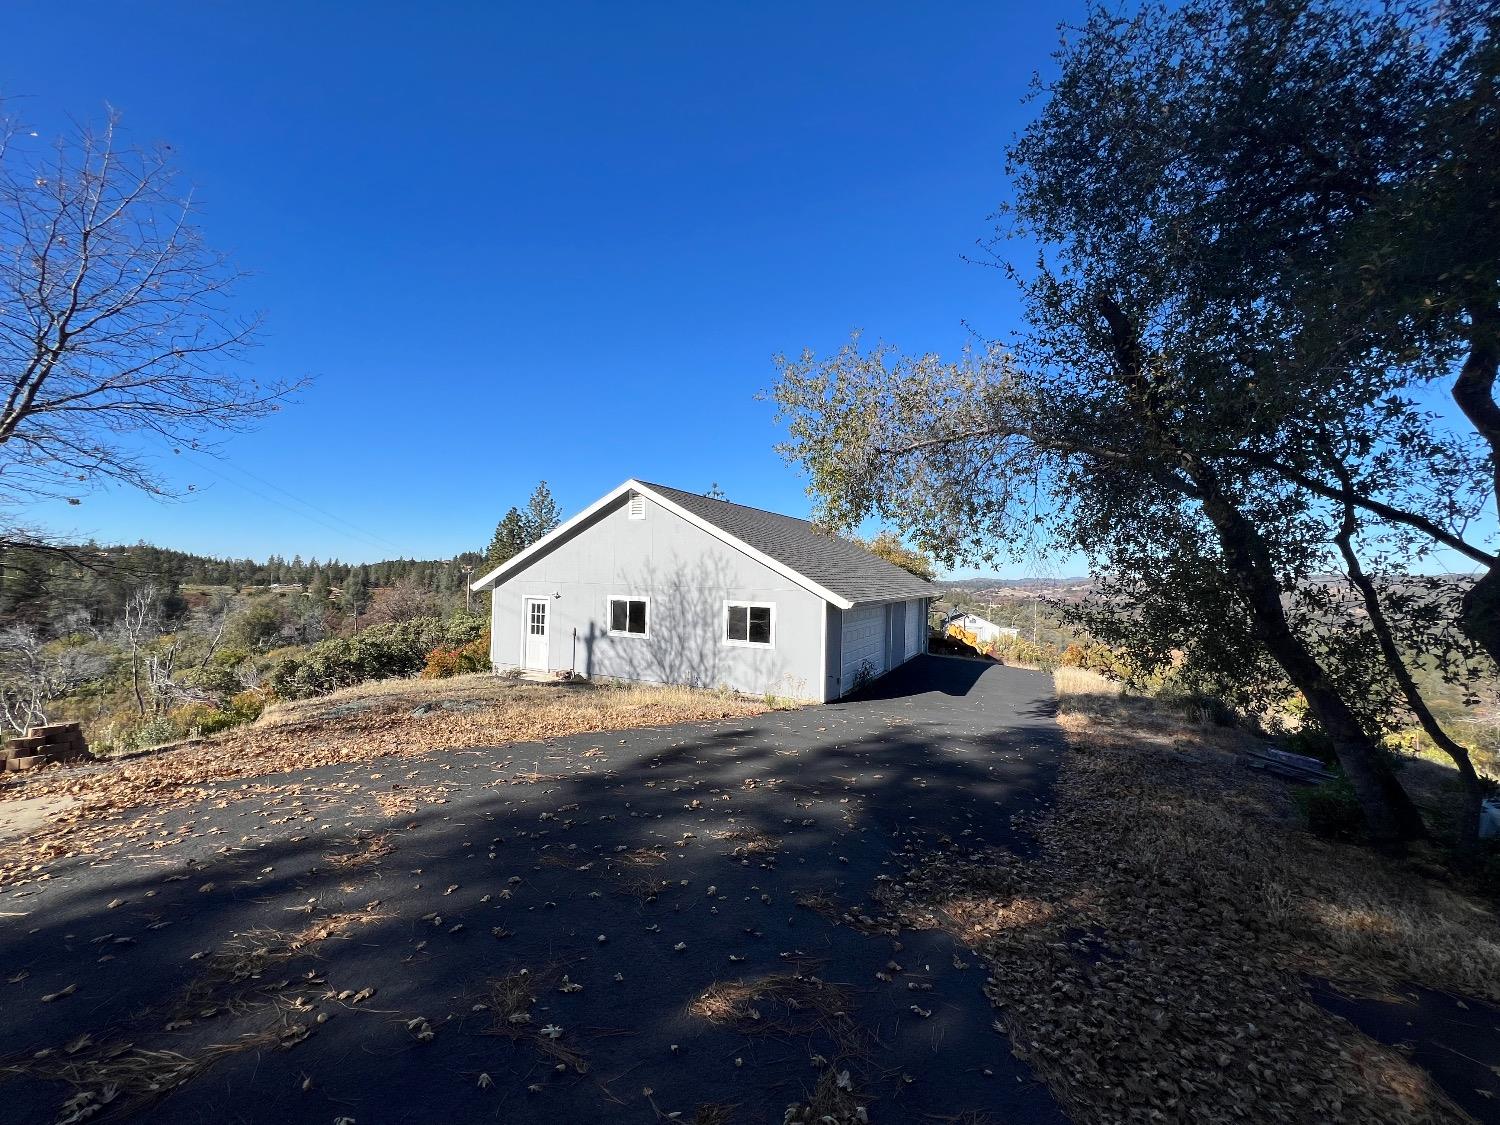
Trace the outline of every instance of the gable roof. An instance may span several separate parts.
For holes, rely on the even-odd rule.
[[[477,590],[522,568],[528,560],[575,531],[630,491],[639,492],[842,609],[861,603],[936,596],[941,592],[934,585],[877,556],[858,545],[816,527],[808,521],[633,479],[628,480],[536,543],[471,584]]]

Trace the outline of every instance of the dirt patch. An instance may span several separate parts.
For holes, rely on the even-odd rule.
[[[65,815],[76,802],[76,798],[63,794],[16,798],[9,800],[0,800],[0,840],[12,839],[31,835]]]

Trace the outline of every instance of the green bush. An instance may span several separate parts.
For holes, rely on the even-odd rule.
[[[289,620],[287,610],[280,600],[272,596],[265,596],[254,601],[231,619],[227,632],[230,643],[234,646],[252,651],[268,649],[278,643]]]
[[[486,626],[484,617],[460,612],[448,618],[424,617],[374,626],[346,638],[331,638],[283,659],[270,672],[268,684],[275,697],[289,699],[309,698],[369,680],[417,675],[424,667],[429,653],[438,648],[460,648],[478,639]]]
[[[190,703],[173,710],[169,717],[175,731],[175,736],[188,737],[208,736],[258,719],[264,708],[264,701],[259,693],[252,691],[239,691],[218,705],[202,702]]]
[[[1236,726],[1240,718],[1226,702],[1217,696],[1200,690],[1189,690],[1169,681],[1158,690],[1155,697],[1160,704],[1169,710],[1178,713],[1191,722],[1226,727]]]
[[[127,725],[116,722],[110,722],[90,740],[90,748],[97,754],[106,755],[128,753],[175,741],[183,736],[177,723],[170,716],[159,716]]]
[[[1314,758],[1329,766],[1337,765],[1337,759],[1332,740],[1320,726],[1308,719],[1296,730],[1286,735],[1282,740],[1282,747],[1290,752]]]
[[[184,683],[197,691],[213,697],[217,702],[221,703],[242,690],[244,686],[233,667],[210,662],[206,667],[193,670],[183,677]]]
[[[1294,798],[1309,831],[1323,839],[1353,841],[1361,840],[1365,833],[1365,819],[1353,787],[1344,775],[1340,774],[1333,779],[1315,787],[1298,791]]]
[[[994,641],[984,650],[985,654],[1006,664],[1027,666],[1045,671],[1051,671],[1058,666],[1060,654],[1052,645],[1034,642],[1021,637],[1002,636]]]

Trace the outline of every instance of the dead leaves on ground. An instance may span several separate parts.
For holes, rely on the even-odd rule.
[[[25,852],[0,857],[0,885],[15,885],[36,877],[46,860],[109,851],[129,827],[118,819],[123,812],[149,806],[152,814],[204,800],[226,800],[258,795],[255,786],[240,787],[227,798],[216,783],[389,757],[544,740],[597,730],[622,730],[680,722],[754,715],[766,710],[763,703],[722,693],[650,686],[511,684],[488,675],[437,681],[381,681],[341,691],[329,697],[273,707],[259,723],[198,743],[143,757],[46,772],[0,785],[0,796],[63,796],[74,800],[46,829],[34,833]],[[396,793],[376,796],[391,817],[407,814],[421,795]]]
[[[474,1005],[474,1011],[490,1011],[493,1020],[485,1033],[529,1045],[558,1068],[581,1074],[588,1072],[588,1061],[582,1052],[564,1041],[566,1031],[553,1023],[537,1027],[532,1011],[537,1001],[536,992],[562,985],[560,992],[581,991],[581,986],[566,987],[571,983],[565,973],[558,982],[559,970],[553,965],[534,971],[523,968],[486,981]]]
[[[1027,860],[1003,851],[972,851],[954,843],[937,855],[924,845],[909,850],[907,877],[883,884],[876,897],[907,925],[943,929],[986,954],[990,975],[985,989],[1002,1015],[997,1023],[1079,1123],[1190,1119],[1199,1122],[1346,1120],[1403,1125],[1459,1122],[1467,1119],[1422,1070],[1312,1004],[1299,975],[1329,962],[1310,927],[1295,923],[1286,888],[1329,873],[1298,875],[1306,864],[1287,843],[1285,822],[1272,815],[1279,797],[1275,782],[1246,778],[1228,755],[1203,746],[1188,758],[1168,740],[1140,741],[1071,716],[1072,748],[1064,760],[1056,809],[1035,823],[1041,855]],[[1367,975],[1382,980],[1385,967],[1371,963]]]

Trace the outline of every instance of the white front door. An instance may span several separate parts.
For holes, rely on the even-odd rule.
[[[526,598],[525,605],[524,667],[529,670],[546,671],[548,667],[549,602],[547,598]]]

